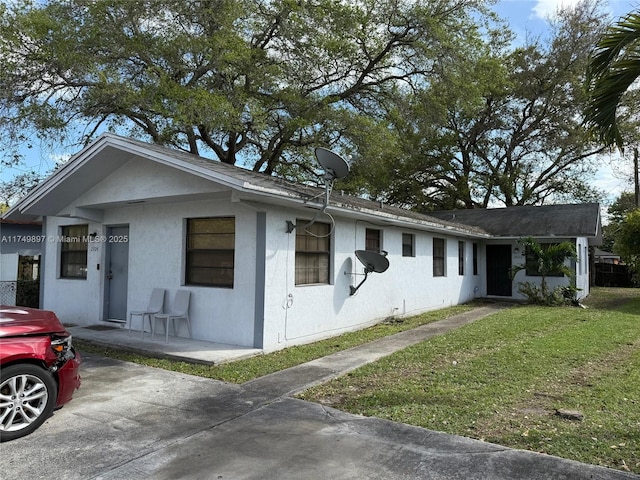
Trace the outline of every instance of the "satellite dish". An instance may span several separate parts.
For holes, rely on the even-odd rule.
[[[384,255],[373,251],[360,250],[356,250],[355,254],[358,259],[364,266],[364,279],[356,286],[350,286],[350,295],[354,295],[361,285],[366,281],[368,274],[373,272],[378,273],[384,273],[389,267],[389,262],[386,256],[386,252],[383,251]]]
[[[389,263],[388,259],[384,256],[373,251],[361,250],[356,250],[355,254],[359,261],[365,266],[365,270],[371,272],[382,273],[386,271],[389,267]]]
[[[349,172],[349,164],[341,156],[323,147],[317,147],[315,150],[315,155],[318,162],[323,168],[325,172],[325,178],[331,180],[345,177]]]
[[[302,226],[298,226],[291,221],[286,221],[287,229],[287,233],[292,233],[297,227],[306,228],[313,224],[325,211],[329,203],[329,199],[333,185],[333,180],[345,177],[349,172],[349,164],[339,155],[323,147],[317,147],[315,150],[315,155],[318,162],[324,170],[325,195],[324,203],[320,211],[315,215],[313,219]]]

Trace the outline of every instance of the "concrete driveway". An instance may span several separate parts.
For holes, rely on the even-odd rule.
[[[321,363],[237,385],[151,368],[95,356],[84,355],[83,384],[72,402],[59,411],[31,436],[0,445],[0,477],[13,480],[70,479],[338,479],[636,479],[640,477],[622,472],[517,450],[387,421],[352,415],[278,394],[298,377],[313,377],[323,370]]]
[[[640,480],[640,476],[500,446],[379,419],[361,417],[292,398],[293,394],[411,345],[490,315],[504,306],[494,305],[480,308],[325,357],[239,385],[226,383],[85,354],[82,369],[83,384],[72,402],[60,410],[31,436],[0,444],[0,479],[23,480],[47,479],[74,480],[102,479],[119,480],[153,479],[164,480],[186,479],[221,480],[243,479],[278,480],[404,479],[571,480]]]

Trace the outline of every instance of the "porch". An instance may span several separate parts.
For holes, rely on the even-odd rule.
[[[207,364],[218,364],[242,359],[260,354],[263,350],[254,348],[208,342],[181,337],[169,336],[169,343],[165,342],[164,333],[157,334],[152,338],[151,333],[145,332],[143,337],[140,331],[117,326],[96,325],[92,326],[67,326],[67,330],[76,338],[88,342],[132,351],[156,357],[167,358],[174,360]]]

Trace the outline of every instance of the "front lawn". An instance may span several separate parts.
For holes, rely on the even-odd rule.
[[[296,346],[242,360],[216,365],[206,365],[156,357],[108,346],[99,345],[74,338],[74,343],[79,350],[90,353],[154,367],[235,383],[241,383],[278,371],[295,366],[393,334],[447,318],[473,309],[474,305],[458,305],[428,312],[408,318],[400,319],[392,319],[364,329],[344,334],[324,340],[304,345]]]
[[[518,448],[555,455],[584,462],[640,473],[640,289],[602,289],[595,289],[586,303],[590,308],[516,306],[475,323],[408,348],[326,384],[304,392],[300,398],[325,404],[349,412],[393,420]],[[583,420],[568,420],[556,415],[558,409],[578,410],[584,416]]]

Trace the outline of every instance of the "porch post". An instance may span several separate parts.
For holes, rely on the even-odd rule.
[[[42,242],[41,245],[40,257],[39,266],[39,308],[44,310],[44,299],[45,277],[46,251],[48,246],[48,242]],[[41,232],[42,238],[47,238],[47,216],[43,216],[41,224]]]
[[[253,344],[254,348],[263,348],[264,336],[264,321],[265,299],[266,271],[266,212],[257,212],[256,217],[256,256],[255,289],[254,322],[254,335]]]

